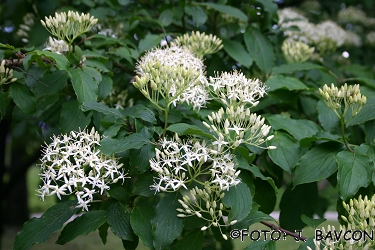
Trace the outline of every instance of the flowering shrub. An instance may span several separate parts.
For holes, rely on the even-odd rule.
[[[365,65],[373,65],[374,28],[365,21],[374,19],[355,6],[343,8],[316,1],[306,1],[297,8],[284,7],[272,1],[255,0],[244,4],[238,1],[194,2],[181,0],[169,2],[97,1],[73,1],[72,6],[66,6],[62,3],[47,4],[48,9],[33,4],[34,13],[24,13],[12,39],[5,35],[0,42],[0,116],[3,124],[14,124],[4,132],[11,133],[12,145],[20,145],[39,158],[40,185],[35,194],[41,197],[55,196],[58,202],[45,212],[41,218],[34,218],[25,223],[14,243],[14,249],[29,249],[33,244],[45,242],[53,232],[63,228],[56,244],[64,244],[79,236],[98,230],[105,245],[108,228],[122,240],[125,249],[135,249],[140,241],[150,249],[181,249],[188,246],[192,249],[233,249],[231,229],[243,230],[258,222],[305,242],[299,243],[301,249],[350,249],[375,247],[367,241],[350,242],[314,239],[308,235],[298,235],[292,232],[310,226],[316,229],[320,220],[313,220],[314,214],[323,218],[330,204],[339,212],[340,230],[369,230],[373,227],[375,210],[373,205],[375,145],[374,69]],[[250,243],[249,248],[275,249],[276,241],[267,240]],[[270,215],[276,205],[281,209],[279,222]],[[330,226],[322,230],[324,235],[335,229]],[[64,225],[75,213],[81,213],[78,217]],[[279,205],[276,199],[279,189],[282,194]],[[55,8],[55,13],[44,13]]]

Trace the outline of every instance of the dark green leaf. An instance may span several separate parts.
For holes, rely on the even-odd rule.
[[[240,221],[244,219],[250,213],[252,205],[252,197],[249,189],[246,184],[242,183],[240,183],[235,186],[230,188],[229,191],[225,192],[225,196],[222,200],[223,204],[227,207],[231,207],[228,218],[228,222],[230,222],[234,220]]]
[[[135,237],[135,239],[131,241],[126,240],[122,240],[122,243],[125,250],[136,250],[138,246],[139,242],[139,238],[137,237]]]
[[[68,77],[67,71],[57,70],[59,71],[55,71],[51,74],[47,74],[42,78],[38,80],[41,82],[36,83],[34,91],[35,94],[38,98],[44,95],[50,94],[54,94],[58,92],[65,87],[66,83],[67,83]]]
[[[140,174],[145,172],[150,169],[150,167],[149,160],[154,157],[155,157],[155,146],[151,144],[146,144],[140,149],[131,149],[129,157],[130,158],[130,162],[132,169],[136,170],[137,173]]]
[[[50,208],[39,218],[33,218],[31,219],[23,225],[23,229],[17,235],[14,244],[13,249],[21,250],[25,250],[30,249],[32,245],[36,243],[39,244],[45,242],[51,235],[62,227],[64,223],[72,217],[80,208],[76,208],[77,204],[77,200],[70,200],[72,201],[61,202],[56,204]]]
[[[276,222],[274,218],[269,215],[264,213],[260,211],[254,211],[256,212],[251,211],[246,218],[239,222],[238,222],[232,226],[232,228],[241,229],[247,229],[252,225],[261,221],[272,221]]]
[[[13,82],[10,86],[10,95],[12,96],[13,100],[16,104],[24,113],[29,114],[33,114],[36,110],[36,100],[35,96],[31,93],[27,86],[17,82]]]
[[[197,250],[202,249],[203,239],[203,232],[200,230],[195,230],[183,236],[182,240],[178,241],[176,244],[172,249],[175,250]]]
[[[314,135],[321,130],[319,126],[315,123],[313,121],[302,119],[298,119],[300,120],[290,118],[282,115],[276,114],[278,115],[273,115],[269,116],[266,118],[274,130],[278,130],[282,129],[286,131],[299,141],[300,140]]]
[[[244,40],[248,51],[260,69],[267,74],[270,73],[274,65],[275,57],[273,50],[273,47],[271,43],[268,38],[263,35],[258,29],[247,28],[244,34]]]
[[[146,37],[139,42],[139,46],[138,47],[139,53],[141,53],[147,50],[149,50],[154,47],[160,44],[161,40],[162,40],[162,36],[161,35],[157,35],[149,34],[150,35],[146,35]]]
[[[173,11],[170,9],[165,9],[159,16],[158,20],[162,23],[163,26],[168,26],[172,23],[173,19]]]
[[[87,73],[89,75],[94,78],[94,79],[97,84],[101,82],[102,80],[102,74],[96,69],[92,67],[90,67],[86,65],[85,64],[82,68],[83,72]]]
[[[85,236],[99,228],[106,221],[107,217],[107,211],[101,210],[97,210],[95,211],[90,211],[85,213],[79,217],[78,217],[71,222],[66,225],[60,235],[56,243],[63,245],[81,235]]]
[[[74,89],[78,99],[81,103],[93,101],[96,101],[97,97],[98,88],[98,84],[94,81],[93,77],[80,69],[75,68],[71,68],[70,67],[69,72],[71,75],[71,79],[73,86]]]
[[[124,186],[120,184],[113,184],[109,187],[111,188],[107,191],[111,197],[121,202],[125,205],[130,203],[130,196],[128,192]]]
[[[339,119],[335,113],[327,106],[323,100],[320,100],[317,105],[318,114],[318,118],[323,128],[327,131],[331,132],[335,130],[339,125]]]
[[[135,185],[133,192],[133,194],[138,195],[144,196],[145,197],[149,197],[155,195],[155,191],[153,189],[152,191],[150,187],[153,183],[153,176],[149,174],[146,173],[145,175],[141,175],[138,179]]]
[[[191,15],[195,26],[198,27],[199,27],[205,23],[207,19],[207,15],[205,11],[199,6],[190,6],[186,5],[185,8],[185,12],[189,15]]]
[[[297,71],[311,70],[316,69],[325,69],[324,67],[320,65],[307,62],[304,62],[300,63],[295,63],[285,64],[275,67],[272,69],[272,73],[273,75],[282,74],[291,74]]]
[[[308,89],[308,87],[302,82],[296,78],[292,77],[289,77],[281,75],[276,75],[271,77],[264,83],[270,88],[269,91],[273,91],[277,89],[281,89],[282,88],[290,90],[295,90]]]
[[[152,228],[151,221],[154,216],[154,210],[150,207],[140,206],[136,205],[133,209],[131,214],[130,221],[130,222],[135,234],[141,239],[142,243],[150,249],[153,249],[153,245]]]
[[[124,240],[130,240],[130,241],[134,240],[135,236],[130,224],[130,214],[126,209],[124,205],[120,202],[116,202],[112,204],[111,205],[108,210],[108,217],[107,221],[110,226],[113,233],[120,238]]]
[[[267,150],[268,155],[272,160],[275,164],[279,165],[282,169],[291,174],[295,166],[303,154],[300,144],[296,141],[289,134],[278,131],[273,132],[274,137],[272,140],[267,142],[267,145],[277,146],[277,149],[273,150]]]
[[[194,125],[190,125],[185,123],[177,123],[172,125],[171,125],[166,129],[169,131],[171,131],[180,135],[198,135],[206,137],[212,139],[214,139],[214,137],[210,134],[204,132],[198,127]]]
[[[371,161],[371,159],[366,156],[357,153],[353,153],[348,151],[343,151],[338,153],[335,157],[338,165],[338,173],[337,177],[339,194],[342,200],[345,200],[349,198],[354,196],[358,191],[360,187],[367,187],[371,183],[372,177],[374,170],[374,166]]]
[[[301,158],[295,170],[295,173],[293,181],[294,187],[301,184],[313,182],[322,180],[330,176],[337,171],[337,165],[334,157],[342,148],[342,144],[334,142],[326,142],[316,146],[310,150],[304,155]]]
[[[107,53],[114,55],[119,56],[117,57],[123,58],[130,62],[131,63],[133,63],[131,56],[131,54],[129,48],[125,47],[121,47],[117,48],[113,48]]]
[[[231,57],[236,61],[245,67],[249,68],[252,64],[253,62],[251,55],[247,52],[242,44],[236,41],[232,41],[228,39],[224,39],[222,40],[224,47],[224,49],[228,54]]]
[[[75,100],[70,100],[70,101],[63,103],[60,118],[59,128],[61,133],[68,133],[71,131],[78,131],[80,128],[81,130],[85,128],[90,124],[91,118],[92,117],[86,117],[83,112],[79,109],[79,105],[77,101]]]
[[[102,77],[102,81],[99,83],[98,90],[98,97],[99,99],[103,99],[108,96],[111,92],[113,87],[113,81],[111,77],[107,75],[103,75]]]
[[[305,225],[301,219],[301,215],[304,214],[310,217],[312,217],[315,211],[316,206],[318,199],[318,194],[317,183],[311,183],[307,184],[303,184],[295,187],[292,190],[290,185],[284,192],[280,202],[280,217],[279,219],[281,227],[290,231],[299,230],[305,227]]]
[[[68,71],[70,64],[68,60],[64,55],[49,51],[45,50],[35,50],[31,52],[29,52],[29,54],[34,55],[44,56],[45,57],[52,60],[56,65],[57,69],[62,70]]]
[[[138,118],[144,121],[149,122],[153,124],[157,123],[156,122],[155,114],[148,108],[143,105],[139,104],[131,107],[127,107],[125,110],[121,110],[121,113],[125,116],[127,117]]]
[[[322,223],[326,221],[326,219],[324,218],[317,219],[311,218],[307,216],[304,214],[301,215],[301,220],[308,226],[314,229],[315,229]]]
[[[276,241],[268,240],[264,240],[266,241],[258,240],[260,241],[255,241],[245,248],[243,249],[246,250],[276,250]]]
[[[213,3],[209,2],[210,3],[199,3],[199,5],[201,5],[206,6],[215,10],[223,13],[237,18],[246,23],[247,23],[248,19],[245,13],[244,13],[240,10],[234,7],[227,5]],[[196,4],[198,4],[197,2]]]
[[[271,183],[263,180],[259,178],[254,178],[253,182],[255,186],[255,193],[253,197],[253,202],[254,202],[260,206],[258,210],[265,213],[269,213],[273,212],[277,201],[276,193],[277,195],[277,193]]]
[[[181,196],[177,193],[169,193],[161,199],[157,206],[155,210],[155,216],[152,221],[154,241],[153,240],[153,245],[156,250],[162,250],[168,248],[171,242],[178,237],[181,233],[183,229],[183,219],[177,217],[178,213],[176,209],[180,207],[178,200]]]
[[[105,115],[109,115],[114,117],[117,119],[125,119],[125,117],[119,110],[112,108],[107,107],[107,106],[102,103],[94,102],[86,102],[82,104],[81,109],[86,112],[86,111],[93,110],[97,111],[104,114]]]
[[[99,237],[101,238],[103,245],[105,245],[107,241],[108,231],[109,226],[107,222],[106,222],[98,228],[99,233]]]
[[[126,151],[130,149],[138,149],[142,147],[144,145],[150,142],[150,141],[141,134],[137,133],[135,133],[128,136],[123,139],[120,139],[106,138],[101,141],[101,146],[100,148],[101,152],[107,155],[110,155]]]
[[[260,170],[256,165],[242,164],[238,166],[240,169],[244,169],[248,170],[253,174],[255,178],[259,178],[266,181],[272,186],[275,191],[276,195],[278,191],[278,189],[275,184],[272,178],[270,177],[265,177]]]
[[[347,126],[358,125],[356,124],[361,124],[367,121],[374,120],[375,118],[375,97],[368,97],[367,100],[366,104],[364,105],[362,109],[352,120],[347,123]]]

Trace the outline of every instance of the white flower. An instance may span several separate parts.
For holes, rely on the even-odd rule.
[[[121,170],[122,164],[118,164],[117,160],[113,157],[109,157],[102,154],[95,147],[100,144],[100,136],[93,128],[89,134],[87,131],[76,132],[72,132],[68,135],[53,136],[53,142],[45,147],[43,151],[42,163],[40,165],[42,172],[40,176],[44,184],[36,191],[43,201],[45,196],[56,195],[60,200],[62,195],[66,195],[75,194],[78,201],[78,207],[88,211],[88,205],[94,198],[94,194],[98,193],[103,194],[104,191],[109,189],[108,184],[115,183],[120,179],[124,180],[126,178],[123,170]]]
[[[236,102],[240,104],[243,103],[249,103],[255,105],[258,99],[262,97],[266,94],[267,87],[258,79],[248,79],[242,72],[234,71],[229,73],[224,71],[221,75],[217,75],[214,77],[210,77],[209,84],[212,88],[213,95],[214,95],[219,99],[226,105],[229,103]]]

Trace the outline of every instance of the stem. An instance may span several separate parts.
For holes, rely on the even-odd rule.
[[[300,240],[305,241],[307,240],[307,238],[302,236],[303,235],[293,233],[287,230],[272,224],[273,223],[269,223],[265,221],[260,221],[260,223],[274,230],[278,230],[288,235]]]
[[[340,119],[341,127],[341,132],[344,143],[346,147],[349,151],[353,153],[353,151],[349,146],[345,138],[345,126],[344,115],[342,115]]]
[[[169,104],[168,104],[165,109],[165,114],[164,112],[165,116],[164,117],[165,121],[163,133],[163,137],[165,136],[168,125],[168,116],[169,108]]]

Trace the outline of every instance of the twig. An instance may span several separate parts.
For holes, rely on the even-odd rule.
[[[307,238],[297,234],[291,232],[287,230],[277,226],[271,223],[269,223],[265,221],[260,221],[260,223],[274,230],[278,230],[288,235],[300,240],[305,241],[307,240]]]

